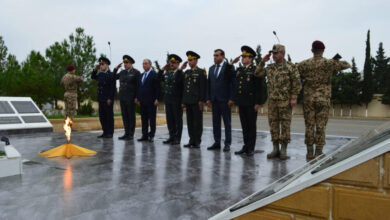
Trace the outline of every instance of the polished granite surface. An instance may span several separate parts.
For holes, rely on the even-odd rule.
[[[252,157],[234,155],[234,151],[239,150],[242,145],[242,133],[238,130],[232,131],[233,141],[231,153],[209,151],[205,148],[213,143],[211,128],[205,128],[202,138],[202,145],[200,149],[189,149],[181,147],[188,142],[187,129],[183,129],[182,146],[173,146],[161,144],[167,135],[167,127],[158,127],[154,144],[134,141],[122,141],[117,139],[124,131],[116,131],[113,139],[97,139],[98,132],[73,132],[71,143],[97,151],[98,155],[91,157],[74,157],[70,159],[60,158],[49,159],[37,156],[39,152],[65,143],[64,133],[45,133],[9,136],[12,145],[19,150],[23,157],[23,175],[3,178],[0,179],[0,219],[160,219],[207,219],[306,163],[305,154],[304,136],[300,134],[292,134],[292,143],[288,147],[289,161],[266,160],[266,153],[271,150],[270,135],[266,132],[257,132],[256,154]],[[348,142],[350,137],[327,137],[327,144],[323,152],[329,152]],[[136,129],[136,136],[140,137],[140,130]]]

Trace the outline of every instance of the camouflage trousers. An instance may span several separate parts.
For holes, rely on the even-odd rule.
[[[305,101],[303,106],[305,123],[306,130],[305,133],[305,144],[311,146],[315,144],[318,146],[325,146],[325,133],[328,117],[330,107],[330,103],[327,101]]]
[[[69,117],[73,118],[76,113],[77,99],[77,93],[71,92],[65,92],[64,96],[65,110],[65,116],[69,116]]]
[[[272,141],[272,142],[276,142],[282,144],[288,144],[290,141],[290,129],[292,114],[292,109],[290,105],[289,101],[280,102],[278,101],[269,100],[268,107],[268,119]]]

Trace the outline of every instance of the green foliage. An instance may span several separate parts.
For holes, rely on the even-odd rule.
[[[64,90],[62,86],[59,86],[62,78],[66,72],[66,66],[70,64],[72,64],[72,59],[70,54],[68,50],[65,45],[65,42],[62,43],[56,42],[48,48],[46,50],[46,58],[49,64],[49,70],[51,75],[53,79],[53,88],[51,96],[54,101],[55,105],[55,108],[58,109],[57,101],[62,99],[63,98]]]
[[[386,88],[386,76],[388,68],[389,58],[385,57],[385,52],[383,48],[383,43],[381,42],[378,49],[376,57],[372,60],[373,64],[373,77],[374,89],[375,93],[382,94],[385,92]]]
[[[370,52],[370,31],[369,29],[367,33],[366,48],[366,54],[363,73],[362,91],[361,102],[366,104],[366,107],[368,104],[372,99],[374,92],[373,80],[372,69],[373,69],[372,62],[372,58]]]
[[[28,96],[32,98],[37,104],[40,108],[44,104],[52,100],[51,94],[54,86],[52,77],[49,71],[49,63],[45,59],[40,53],[35,51],[31,51],[26,60],[22,64],[22,69],[19,77],[16,77],[19,83],[17,87],[17,96]]]
[[[5,43],[2,36],[0,36],[0,73],[4,71],[5,69],[7,54],[8,49],[5,45]]]
[[[15,56],[10,54],[9,54],[5,62],[4,63],[4,68],[3,72],[0,73],[0,95],[9,96],[17,96],[18,94],[19,85],[20,87],[19,81],[20,81],[18,77],[21,76],[21,67],[18,62]]]
[[[83,28],[79,27],[80,28],[76,28],[76,32],[71,34],[68,42],[65,39],[64,43],[70,52],[70,55],[72,59],[72,63],[76,68],[76,74],[81,76],[84,78],[84,82],[80,84],[78,92],[78,101],[79,107],[81,102],[87,99],[96,99],[97,93],[97,83],[90,78],[92,71],[97,60],[96,55],[96,51],[95,44],[92,37],[85,34]]]
[[[92,116],[94,113],[94,111],[91,100],[86,103],[81,105],[79,109],[77,110],[77,114],[80,115],[85,115]]]

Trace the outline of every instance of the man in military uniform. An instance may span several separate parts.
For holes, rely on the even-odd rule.
[[[299,73],[296,67],[292,63],[288,62],[284,59],[285,53],[285,47],[279,44],[275,44],[271,52],[264,57],[260,63],[256,68],[255,75],[258,77],[266,76],[268,80],[268,118],[273,146],[273,151],[267,155],[267,158],[271,158],[278,157],[283,160],[287,159],[287,146],[290,141],[290,128],[292,113],[292,109],[297,103],[297,97],[301,89],[301,85]],[[272,52],[274,63],[269,65],[265,68],[265,64],[270,58]],[[279,145],[281,145],[281,149],[279,149]]]
[[[65,118],[68,117],[73,118],[76,112],[77,98],[77,91],[79,84],[83,81],[82,77],[75,75],[75,67],[72,65],[68,65],[67,68],[68,73],[65,74],[61,80],[61,85],[64,87],[65,91],[64,95],[65,109]]]
[[[128,55],[124,55],[123,58],[124,70],[117,74],[119,68],[121,67],[122,63],[119,64],[113,71],[115,79],[119,79],[120,83],[119,95],[118,95],[120,102],[123,124],[124,124],[125,134],[118,139],[132,140],[134,135],[135,128],[136,122],[135,108],[135,104],[139,82],[140,73],[137,69],[133,68],[134,59]]]
[[[167,124],[169,132],[169,138],[162,143],[176,145],[180,144],[182,134],[182,130],[183,124],[182,119],[183,111],[181,105],[182,101],[183,87],[183,72],[178,68],[182,60],[179,56],[175,54],[168,55],[168,64],[164,66],[162,71],[159,72],[160,79],[164,82],[164,99],[166,115]]]
[[[264,77],[255,77],[254,74],[256,68],[253,64],[254,57],[256,56],[256,52],[248,46],[241,46],[242,55],[233,60],[231,64],[237,63],[241,57],[242,66],[236,69],[236,77],[237,83],[233,99],[234,103],[239,106],[239,115],[241,123],[244,142],[244,144],[241,150],[235,152],[235,154],[245,154],[249,156],[253,156],[256,140],[256,123],[258,110],[260,105],[264,104],[266,97],[266,88],[262,88],[266,83],[262,84]]]
[[[91,77],[92,79],[97,80],[98,86],[98,93],[99,113],[99,117],[101,125],[103,130],[103,134],[97,137],[100,138],[113,138],[114,127],[113,108],[114,100],[114,96],[116,88],[115,83],[115,79],[113,73],[109,70],[110,60],[104,57],[99,58],[99,63],[92,72]]]
[[[196,53],[192,51],[187,51],[188,61],[183,64],[181,69],[184,70],[188,62],[190,68],[184,72],[183,89],[182,107],[186,109],[187,122],[188,132],[190,138],[188,144],[184,145],[184,147],[200,148],[201,139],[203,128],[203,107],[206,97],[206,86],[207,78],[205,69],[200,69],[197,65],[200,56]]]
[[[338,61],[341,57],[337,54],[333,59],[327,59],[323,57],[325,46],[322,41],[314,41],[312,44],[312,49],[313,57],[303,61],[298,64],[298,68],[301,77],[304,82],[304,107],[303,105],[306,130],[305,135],[305,143],[307,146],[307,159],[311,159],[322,154],[322,150],[325,143],[325,133],[328,117],[330,105],[331,91],[331,79],[334,71],[340,71],[351,67],[346,61]],[[316,145],[315,154],[313,148],[314,144]]]

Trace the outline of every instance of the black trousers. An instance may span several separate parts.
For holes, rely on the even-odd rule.
[[[199,105],[197,104],[186,104],[186,111],[187,123],[189,138],[189,144],[195,145],[199,145],[201,143],[201,139],[203,128],[203,112],[199,109]]]
[[[239,115],[242,128],[244,143],[244,147],[243,147],[247,152],[250,151],[254,151],[255,146],[256,142],[256,127],[257,113],[254,109],[254,106],[244,106],[240,105],[239,108]]]
[[[135,104],[133,100],[121,100],[120,103],[121,110],[123,123],[124,124],[125,134],[126,135],[132,137],[134,136],[136,121],[135,108]]]
[[[212,102],[212,111],[213,131],[215,143],[220,144],[221,142],[221,117],[223,118],[225,130],[225,145],[230,145],[231,143],[231,109],[228,107],[227,102],[221,102],[216,101]]]
[[[145,137],[154,137],[156,129],[156,111],[157,107],[152,104],[154,103],[149,103],[151,104],[141,104],[140,107],[141,114],[142,130],[142,136]],[[150,125],[150,131],[148,131],[149,127]]]
[[[112,135],[114,132],[114,127],[113,108],[114,102],[112,99],[112,102],[109,106],[106,101],[99,101],[99,117],[101,125],[103,130],[103,134],[108,135]]]
[[[167,124],[169,133],[169,138],[173,140],[175,140],[179,142],[181,141],[182,132],[183,122],[182,118],[183,112],[181,105],[181,103],[165,103],[165,107]]]

